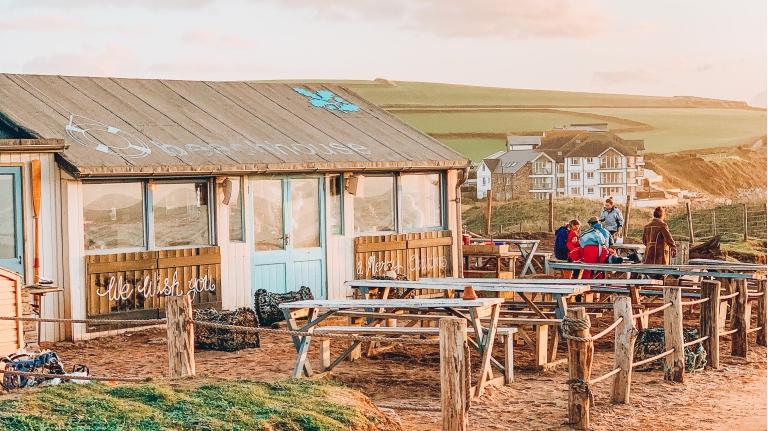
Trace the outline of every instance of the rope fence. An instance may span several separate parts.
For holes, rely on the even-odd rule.
[[[686,349],[702,345],[706,354],[706,366],[715,369],[720,367],[720,337],[731,336],[731,356],[747,357],[747,335],[756,331],[757,345],[768,346],[766,330],[768,315],[768,291],[765,280],[750,281],[750,287],[757,286],[757,290],[747,290],[747,280],[703,280],[700,285],[700,298],[683,301],[680,286],[663,286],[663,305],[632,314],[635,301],[626,296],[615,295],[613,304],[614,322],[594,336],[588,334],[592,326],[589,315],[584,307],[570,308],[562,322],[564,337],[568,341],[569,361],[569,378],[566,383],[569,389],[568,410],[569,424],[576,429],[585,430],[590,429],[590,408],[594,401],[592,385],[613,379],[611,396],[614,403],[630,403],[630,381],[634,369],[663,359],[664,380],[683,382],[687,364]],[[640,319],[663,312],[663,351],[641,360],[634,361],[635,342],[639,333],[636,324],[648,325]],[[614,365],[610,371],[598,377],[590,378],[595,341],[615,330]],[[697,338],[686,342],[683,308],[699,305],[699,325]],[[757,316],[757,324],[751,327],[751,316]],[[752,313],[750,306],[757,302],[757,313]],[[726,314],[726,308],[720,306],[727,300],[730,305]],[[720,293],[727,288],[726,295]]]

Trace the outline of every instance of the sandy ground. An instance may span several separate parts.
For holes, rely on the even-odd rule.
[[[592,411],[593,430],[672,430],[766,430],[766,349],[756,346],[751,336],[749,357],[745,359],[731,357],[729,342],[722,342],[722,369],[687,374],[684,385],[665,382],[661,371],[639,372],[634,374],[631,405],[612,405],[609,398],[610,382],[600,383],[595,392],[595,405]],[[383,409],[409,430],[438,430],[440,425],[440,413],[406,410],[397,406],[439,407],[439,356],[435,346],[402,346],[374,357],[344,363],[334,370],[334,378],[365,393],[380,405],[393,408]],[[511,387],[490,387],[484,396],[473,403],[470,413],[471,430],[567,430],[566,365],[545,372],[538,372],[525,365],[531,363],[531,351],[527,346],[516,348],[516,379]],[[163,377],[168,370],[163,328],[75,343],[59,343],[47,346],[60,354],[68,367],[75,363],[88,364],[93,375],[150,376]],[[293,368],[294,350],[287,337],[268,335],[262,338],[262,347],[233,353],[199,350],[196,355],[198,374],[214,377],[277,380],[287,378]],[[612,346],[609,338],[596,347],[593,378],[612,369]],[[310,358],[317,364],[316,346],[311,349]],[[333,348],[341,350],[342,341],[333,341]],[[479,359],[473,355],[473,364]]]

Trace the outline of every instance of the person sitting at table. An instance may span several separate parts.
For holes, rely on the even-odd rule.
[[[674,240],[667,224],[664,220],[666,216],[666,211],[664,207],[656,207],[653,213],[653,219],[644,227],[642,239],[646,248],[643,263],[668,265],[670,262],[670,256],[674,257],[676,253],[676,244]]]
[[[566,244],[568,252],[568,260],[572,262],[581,260],[581,248],[579,242],[579,237],[580,229],[581,225],[579,220],[573,219],[568,223],[569,230]]]
[[[609,234],[600,224],[597,218],[593,216],[587,221],[590,227],[581,234],[579,238],[579,243],[581,250],[581,260],[585,263],[604,263],[608,256]],[[591,270],[584,270],[581,278],[591,278],[592,274]]]

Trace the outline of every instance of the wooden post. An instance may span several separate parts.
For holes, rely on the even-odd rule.
[[[720,328],[719,322],[720,306],[720,293],[721,285],[719,281],[707,280],[703,280],[701,290],[702,298],[709,298],[708,302],[701,304],[700,319],[700,335],[710,337],[703,342],[707,357],[707,364],[714,369],[719,369],[720,348],[719,340]]]
[[[712,213],[712,222],[713,236],[716,236],[718,231],[717,230],[716,212],[713,208]]]
[[[691,247],[694,245],[695,239],[693,224],[692,217],[691,207],[690,202],[686,202],[687,222]]]
[[[615,330],[615,341],[614,368],[620,368],[621,370],[614,378],[612,392],[612,399],[614,403],[619,403],[624,404],[629,403],[632,371],[632,365],[634,353],[634,346],[638,332],[635,327],[632,315],[632,308],[630,299],[625,296],[618,296],[614,302],[614,320],[623,319]]]
[[[626,237],[629,225],[631,213],[631,207],[633,198],[631,194],[628,194],[624,216],[624,224],[622,227],[622,237]]]
[[[768,328],[765,327],[768,322],[768,284],[765,279],[758,282],[759,283],[761,295],[757,301],[757,325],[759,328],[756,335],[756,341],[759,346],[768,346]]]
[[[491,228],[492,212],[493,190],[489,189],[487,194],[486,221],[486,227],[485,232],[486,236],[491,237]]]
[[[743,205],[743,226],[744,224],[743,240],[746,241],[748,240],[748,212],[747,205],[745,202]]]
[[[683,382],[684,378],[685,364],[682,308],[681,293],[681,289],[676,286],[665,286],[663,290],[664,303],[672,303],[672,305],[664,310],[664,330],[665,350],[674,349],[673,353],[665,357],[664,369],[665,373],[665,380],[670,380],[676,382]]]
[[[555,230],[555,224],[554,203],[554,193],[549,193],[549,232],[554,232]]]
[[[444,318],[439,320],[439,332],[441,387],[442,421],[444,431],[463,431],[467,430],[468,414],[468,387],[464,344],[465,342],[467,324],[465,319],[451,318]]]
[[[582,341],[569,338],[567,340],[569,356],[569,423],[578,430],[588,430],[590,426],[589,409],[590,411],[591,396],[589,385],[594,348],[592,341]],[[584,307],[577,307],[567,309],[567,317],[574,320],[585,320],[588,324],[590,320]],[[577,330],[569,330],[569,335],[580,337],[590,337],[590,329],[579,329]]]
[[[185,294],[178,296],[169,296],[165,297],[165,303],[167,323],[167,335],[169,370],[169,378],[175,378],[195,375],[194,338],[194,327],[192,321],[192,308],[190,296]]]
[[[746,280],[736,280],[735,290],[739,294],[733,300],[732,329],[738,329],[732,336],[731,341],[731,356],[747,357],[748,348],[747,339],[749,324],[749,312],[747,292],[747,285]]]

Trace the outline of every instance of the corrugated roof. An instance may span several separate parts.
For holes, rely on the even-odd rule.
[[[375,106],[341,86],[317,83],[292,85],[273,83],[187,81],[0,74],[0,114],[36,138],[63,139],[70,146],[60,154],[60,161],[77,176],[162,175],[281,171],[288,172],[311,171],[436,169],[469,166],[465,157]]]

